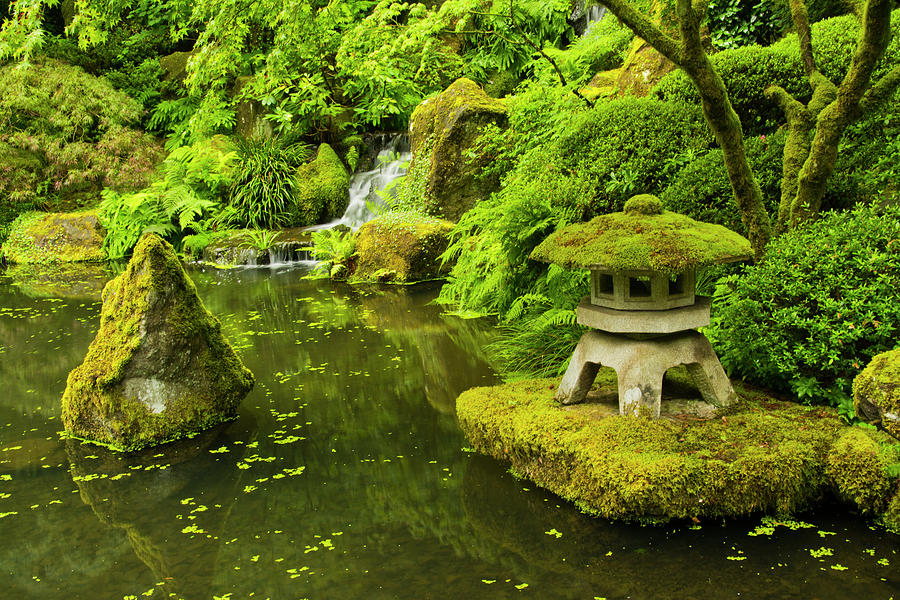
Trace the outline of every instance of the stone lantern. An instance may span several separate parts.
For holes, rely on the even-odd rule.
[[[566,405],[583,401],[601,366],[613,367],[618,376],[619,414],[659,417],[663,375],[669,368],[684,364],[705,400],[718,407],[728,406],[735,398],[734,390],[708,340],[695,329],[709,324],[710,299],[695,296],[695,269],[715,264],[745,260],[752,256],[750,241],[724,227],[700,222],[662,209],[658,197],[639,194],[625,203],[624,212],[599,216],[589,222],[570,225],[552,234],[534,250],[530,257],[569,268],[585,268],[591,271],[591,296],[584,298],[577,308],[577,322],[593,329],[581,337],[555,397]]]

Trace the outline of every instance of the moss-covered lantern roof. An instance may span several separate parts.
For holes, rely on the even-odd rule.
[[[659,198],[648,194],[633,196],[624,206],[624,211],[599,216],[586,223],[573,224],[556,231],[535,248],[531,255],[532,259],[554,263],[567,268],[589,268],[614,271],[655,271],[673,274],[714,264],[732,262],[749,259],[752,255],[750,243],[746,238],[722,226],[700,222],[677,213],[662,210]]]

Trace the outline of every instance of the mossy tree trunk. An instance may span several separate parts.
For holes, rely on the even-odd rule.
[[[813,92],[810,102],[805,106],[779,86],[773,85],[766,90],[766,95],[777,102],[785,113],[788,124],[788,132],[783,163],[782,193],[777,226],[779,231],[787,230],[815,217],[821,207],[827,181],[834,169],[840,140],[846,128],[866,111],[874,108],[888,97],[900,82],[900,67],[895,68],[874,85],[870,86],[871,75],[890,39],[891,0],[868,0],[862,16],[862,30],[849,71],[840,85],[836,85],[821,74],[816,65],[812,48],[811,30],[804,0],[790,0],[789,4],[799,39],[801,59]]]
[[[766,93],[781,106],[787,117],[789,128],[783,164],[782,196],[778,216],[779,231],[795,226],[815,215],[820,209],[826,183],[834,168],[839,140],[846,127],[867,110],[888,98],[900,82],[900,68],[895,68],[874,86],[869,87],[870,77],[889,40],[891,0],[868,0],[864,8],[863,29],[850,70],[840,86],[836,86],[819,72],[813,59],[809,22],[803,0],[789,0],[800,38],[801,56],[814,93],[809,103],[805,106],[777,85],[770,86]],[[706,119],[724,153],[725,163],[734,196],[757,258],[761,256],[772,234],[771,221],[764,207],[761,191],[747,161],[741,124],[722,80],[712,65],[701,43],[700,26],[705,16],[706,0],[677,0],[679,39],[669,36],[631,5],[629,0],[604,0],[606,7],[638,35],[688,74],[700,94]]]
[[[762,194],[747,160],[741,123],[732,105],[723,81],[712,65],[701,42],[700,25],[705,16],[706,3],[701,1],[692,4],[690,0],[677,0],[677,16],[679,27],[679,40],[669,36],[630,4],[629,0],[603,0],[608,9],[639,36],[688,74],[700,94],[705,117],[723,152],[730,183],[756,257],[760,257],[771,236],[771,223],[763,204]]]

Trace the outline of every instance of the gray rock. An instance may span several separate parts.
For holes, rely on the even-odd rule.
[[[108,283],[104,290],[100,327],[83,363],[70,372],[62,402],[62,417],[66,431],[75,436],[129,451],[183,437],[234,417],[239,403],[252,387],[254,379],[222,335],[219,322],[204,307],[171,246],[154,234],[145,234],[140,240],[124,273]]]

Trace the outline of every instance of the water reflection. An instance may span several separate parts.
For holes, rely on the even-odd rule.
[[[12,597],[69,598],[117,598],[144,593],[206,599],[231,593],[233,598],[539,598],[774,597],[889,597],[897,591],[898,538],[866,529],[865,522],[820,515],[806,517],[817,527],[792,531],[780,526],[771,535],[747,536],[758,522],[653,528],[608,523],[587,517],[567,503],[507,474],[497,462],[469,453],[453,416],[454,399],[465,388],[497,382],[481,350],[492,335],[487,323],[446,316],[432,303],[436,287],[353,286],[304,280],[298,270],[266,272],[202,269],[191,272],[204,303],[220,318],[224,331],[258,380],[236,421],[191,440],[127,457],[59,437],[59,403],[68,371],[80,362],[97,328],[99,305],[88,300],[27,297],[21,285],[0,277],[0,524],[5,537],[19,543],[0,546],[0,585]],[[824,545],[834,554],[820,560],[809,553]]]

